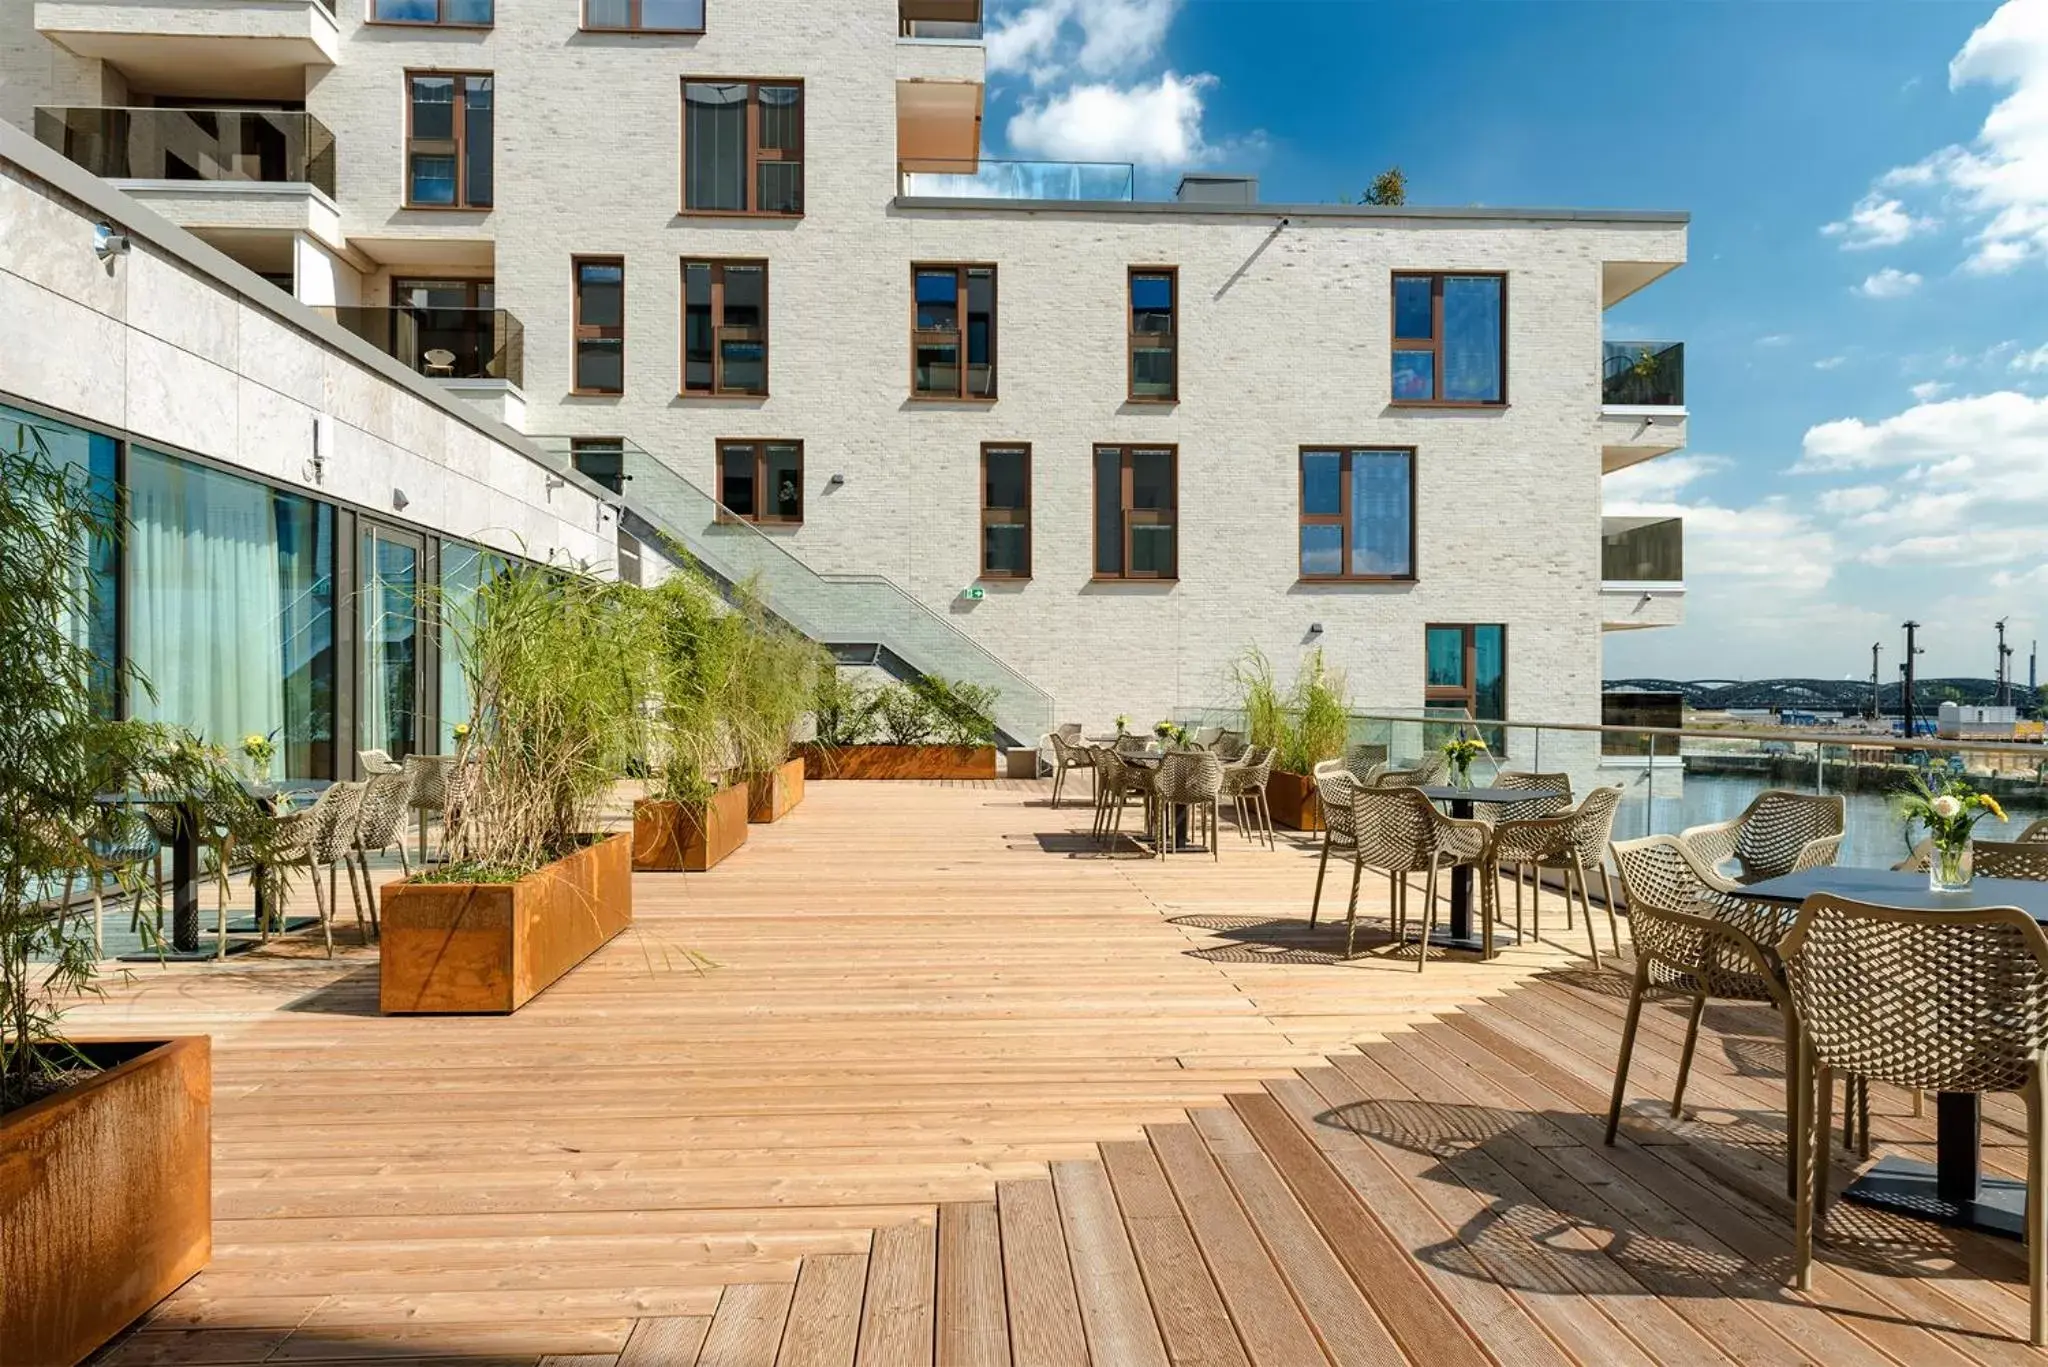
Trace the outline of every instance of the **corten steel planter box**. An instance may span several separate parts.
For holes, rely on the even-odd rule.
[[[631,924],[631,839],[623,833],[600,839],[573,854],[510,884],[436,884],[402,880],[381,888],[380,1009],[387,1014],[511,1014]]]
[[[204,1267],[211,1255],[210,1039],[202,1036],[155,1041],[74,1042],[78,1050],[107,1069],[73,1087],[0,1117],[0,1363],[68,1367],[85,1358]]]
[[[780,820],[801,802],[804,794],[805,762],[800,756],[789,760],[772,772],[749,780],[747,820],[754,823],[770,823]]]
[[[1274,822],[1279,825],[1302,831],[1321,831],[1323,827],[1315,782],[1312,777],[1275,769],[1269,774],[1267,797]]]
[[[637,872],[707,871],[747,842],[749,788],[735,785],[721,790],[700,807],[657,798],[635,802],[632,865]]]
[[[895,745],[858,745],[834,747],[802,746],[807,779],[896,780],[994,780],[997,775],[996,751],[993,746]]]

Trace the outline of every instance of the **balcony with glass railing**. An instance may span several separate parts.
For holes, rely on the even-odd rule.
[[[898,0],[898,37],[917,40],[979,42],[984,38],[983,0]]]
[[[279,109],[119,107],[39,107],[35,112],[36,138],[99,177],[117,180],[311,185],[331,197],[335,192],[336,146],[333,133],[309,112]]]
[[[1131,163],[1001,161],[984,158],[952,162],[924,160],[901,168],[899,194],[910,197],[967,198],[1079,202],[1129,202],[1135,198],[1135,168]]]
[[[338,307],[321,309],[344,328],[423,376],[450,381],[502,381],[523,386],[523,325],[508,310],[408,305],[393,307]]]
[[[1685,585],[1683,571],[1683,519],[1674,517],[1641,517],[1613,516],[1602,518],[1601,573],[1602,626],[1608,631],[1679,625],[1683,621]]]
[[[1680,342],[1619,340],[1603,342],[1602,399],[1603,407],[1683,409],[1685,405],[1684,384],[1684,344]]]

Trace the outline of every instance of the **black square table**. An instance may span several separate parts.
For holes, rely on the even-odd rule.
[[[1495,787],[1460,787],[1448,785],[1422,785],[1417,790],[1433,801],[1449,803],[1453,818],[1472,819],[1476,804],[1515,804],[1569,796],[1560,790]],[[1440,929],[1429,939],[1432,946],[1485,952],[1485,937],[1473,932],[1471,922],[1472,867],[1460,864],[1451,870],[1451,917],[1448,929]],[[1494,945],[1513,944],[1517,937],[1511,932],[1497,928],[1493,936]]]
[[[1980,1161],[1981,1098],[1974,1093],[1937,1094],[1937,1162],[1932,1165],[1890,1156],[1882,1160],[1842,1193],[1846,1199],[1939,1223],[2017,1239],[2022,1238],[2027,1188],[2025,1182],[1983,1176]],[[1962,891],[1937,893],[1930,889],[1926,872],[1824,866],[1754,883],[1741,890],[1745,896],[1794,904],[1821,893],[1900,910],[1966,911],[2015,906],[2048,925],[2048,881],[1979,878]]]

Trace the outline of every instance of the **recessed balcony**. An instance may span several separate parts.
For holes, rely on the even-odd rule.
[[[120,70],[131,85],[163,96],[303,100],[308,86],[307,69],[331,67],[339,60],[339,32],[331,0],[178,0],[166,4],[143,0],[42,0],[33,7],[36,27],[44,35],[79,56],[106,61]]]
[[[342,245],[339,211],[335,201],[336,149],[333,133],[310,114],[296,110],[73,107],[35,110],[36,138],[92,173],[113,182],[181,226],[194,230],[275,233],[305,232],[337,248]]]
[[[1684,620],[1683,519],[1672,517],[1608,516],[1602,518],[1601,574],[1602,620],[1603,630],[1624,630],[1678,625]]]
[[[984,37],[983,0],[899,0],[899,38],[939,41],[981,42]]]
[[[439,381],[446,389],[514,428],[523,428],[525,404],[523,393],[523,326],[513,314],[503,309],[403,305],[384,307],[334,306],[319,309],[348,331],[422,376]]]

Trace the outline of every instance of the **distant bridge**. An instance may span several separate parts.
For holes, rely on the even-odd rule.
[[[1676,692],[1683,695],[1688,706],[1698,710],[1759,709],[1861,713],[1868,709],[1871,691],[1868,680],[1803,678],[1677,681],[1668,679],[1634,678],[1605,681],[1606,691]],[[1916,679],[1915,708],[1917,715],[1931,715],[1942,701],[1954,701],[1966,705],[1995,705],[1998,685],[1992,678]],[[1880,710],[1894,715],[1902,713],[1901,686],[1895,678],[1880,686]],[[2012,684],[2012,700],[2023,716],[2037,709],[2041,700],[2036,691],[2018,683]]]

